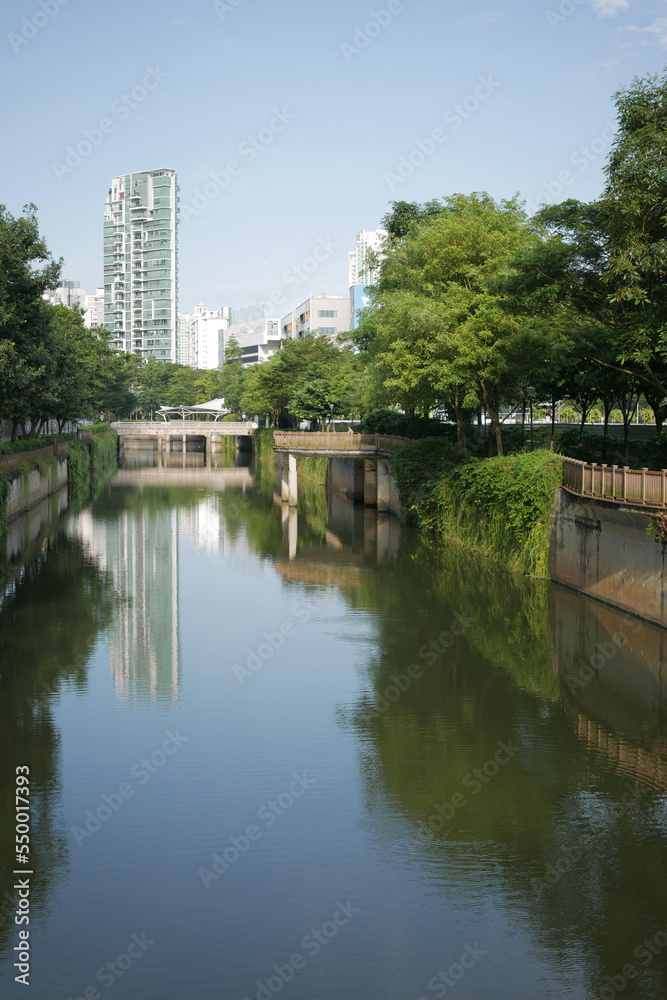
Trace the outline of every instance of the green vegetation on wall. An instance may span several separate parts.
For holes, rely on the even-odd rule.
[[[460,540],[493,559],[502,560],[509,569],[540,578],[548,578],[549,525],[555,494],[562,481],[562,456],[545,450],[483,460],[459,461],[449,442],[419,441],[414,441],[401,448],[391,460],[400,493],[404,519],[443,538]]]
[[[299,482],[305,481],[311,484],[324,486],[326,483],[328,460],[326,456],[315,456],[311,457],[299,457],[297,461],[298,467],[298,476]]]
[[[5,474],[0,471],[0,567],[4,564],[6,552],[7,524],[7,505],[9,493],[9,483]]]
[[[105,433],[95,434],[92,439],[90,445],[90,461],[91,471],[93,474],[115,468],[117,461],[117,452],[118,436],[116,430],[107,430]]]

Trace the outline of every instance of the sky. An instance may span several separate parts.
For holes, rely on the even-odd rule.
[[[249,0],[4,0],[0,9],[0,75],[3,153],[0,159],[0,202],[16,216],[27,202],[37,205],[40,227],[53,256],[64,258],[63,275],[91,292],[103,281],[102,239],[103,207],[112,176],[163,167],[177,169],[181,200],[179,240],[179,312],[189,312],[202,300],[209,308],[266,306],[266,314],[280,317],[313,293],[347,294],[347,257],[359,229],[376,229],[393,200],[424,201],[461,192],[486,191],[499,200],[519,193],[533,211],[539,202],[595,198],[601,191],[615,122],[614,94],[637,76],[663,73],[667,58],[667,0],[517,0],[501,4],[439,0],[341,0],[335,2]]]

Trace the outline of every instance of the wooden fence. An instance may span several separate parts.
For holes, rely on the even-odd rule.
[[[408,442],[407,438],[395,436],[372,434],[354,434],[335,432],[294,432],[274,431],[274,450],[334,452],[357,452],[361,451],[376,452],[393,452]]]
[[[636,470],[625,467],[587,463],[569,458],[565,458],[563,484],[567,488],[583,496],[596,498],[645,507],[661,508],[667,506],[667,470],[653,471],[646,469]]]

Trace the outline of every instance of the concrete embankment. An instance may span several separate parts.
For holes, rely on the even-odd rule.
[[[648,531],[651,523],[650,514],[601,501],[579,499],[564,489],[559,489],[556,497],[552,522],[549,564],[551,579],[663,626],[667,626],[667,544]]]

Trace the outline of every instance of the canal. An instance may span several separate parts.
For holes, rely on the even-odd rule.
[[[190,454],[151,461],[135,454],[81,511],[51,505],[41,525],[27,520],[5,578],[0,610],[0,995],[5,998],[121,1000],[414,1000],[450,996],[460,1000],[585,1000],[617,996],[655,1000],[667,996],[667,747],[664,708],[665,632],[560,587],[517,579],[454,545],[439,551],[393,519],[308,487],[291,513],[274,502],[272,477],[249,467],[211,468]],[[30,769],[30,991],[17,981],[16,768]]]

